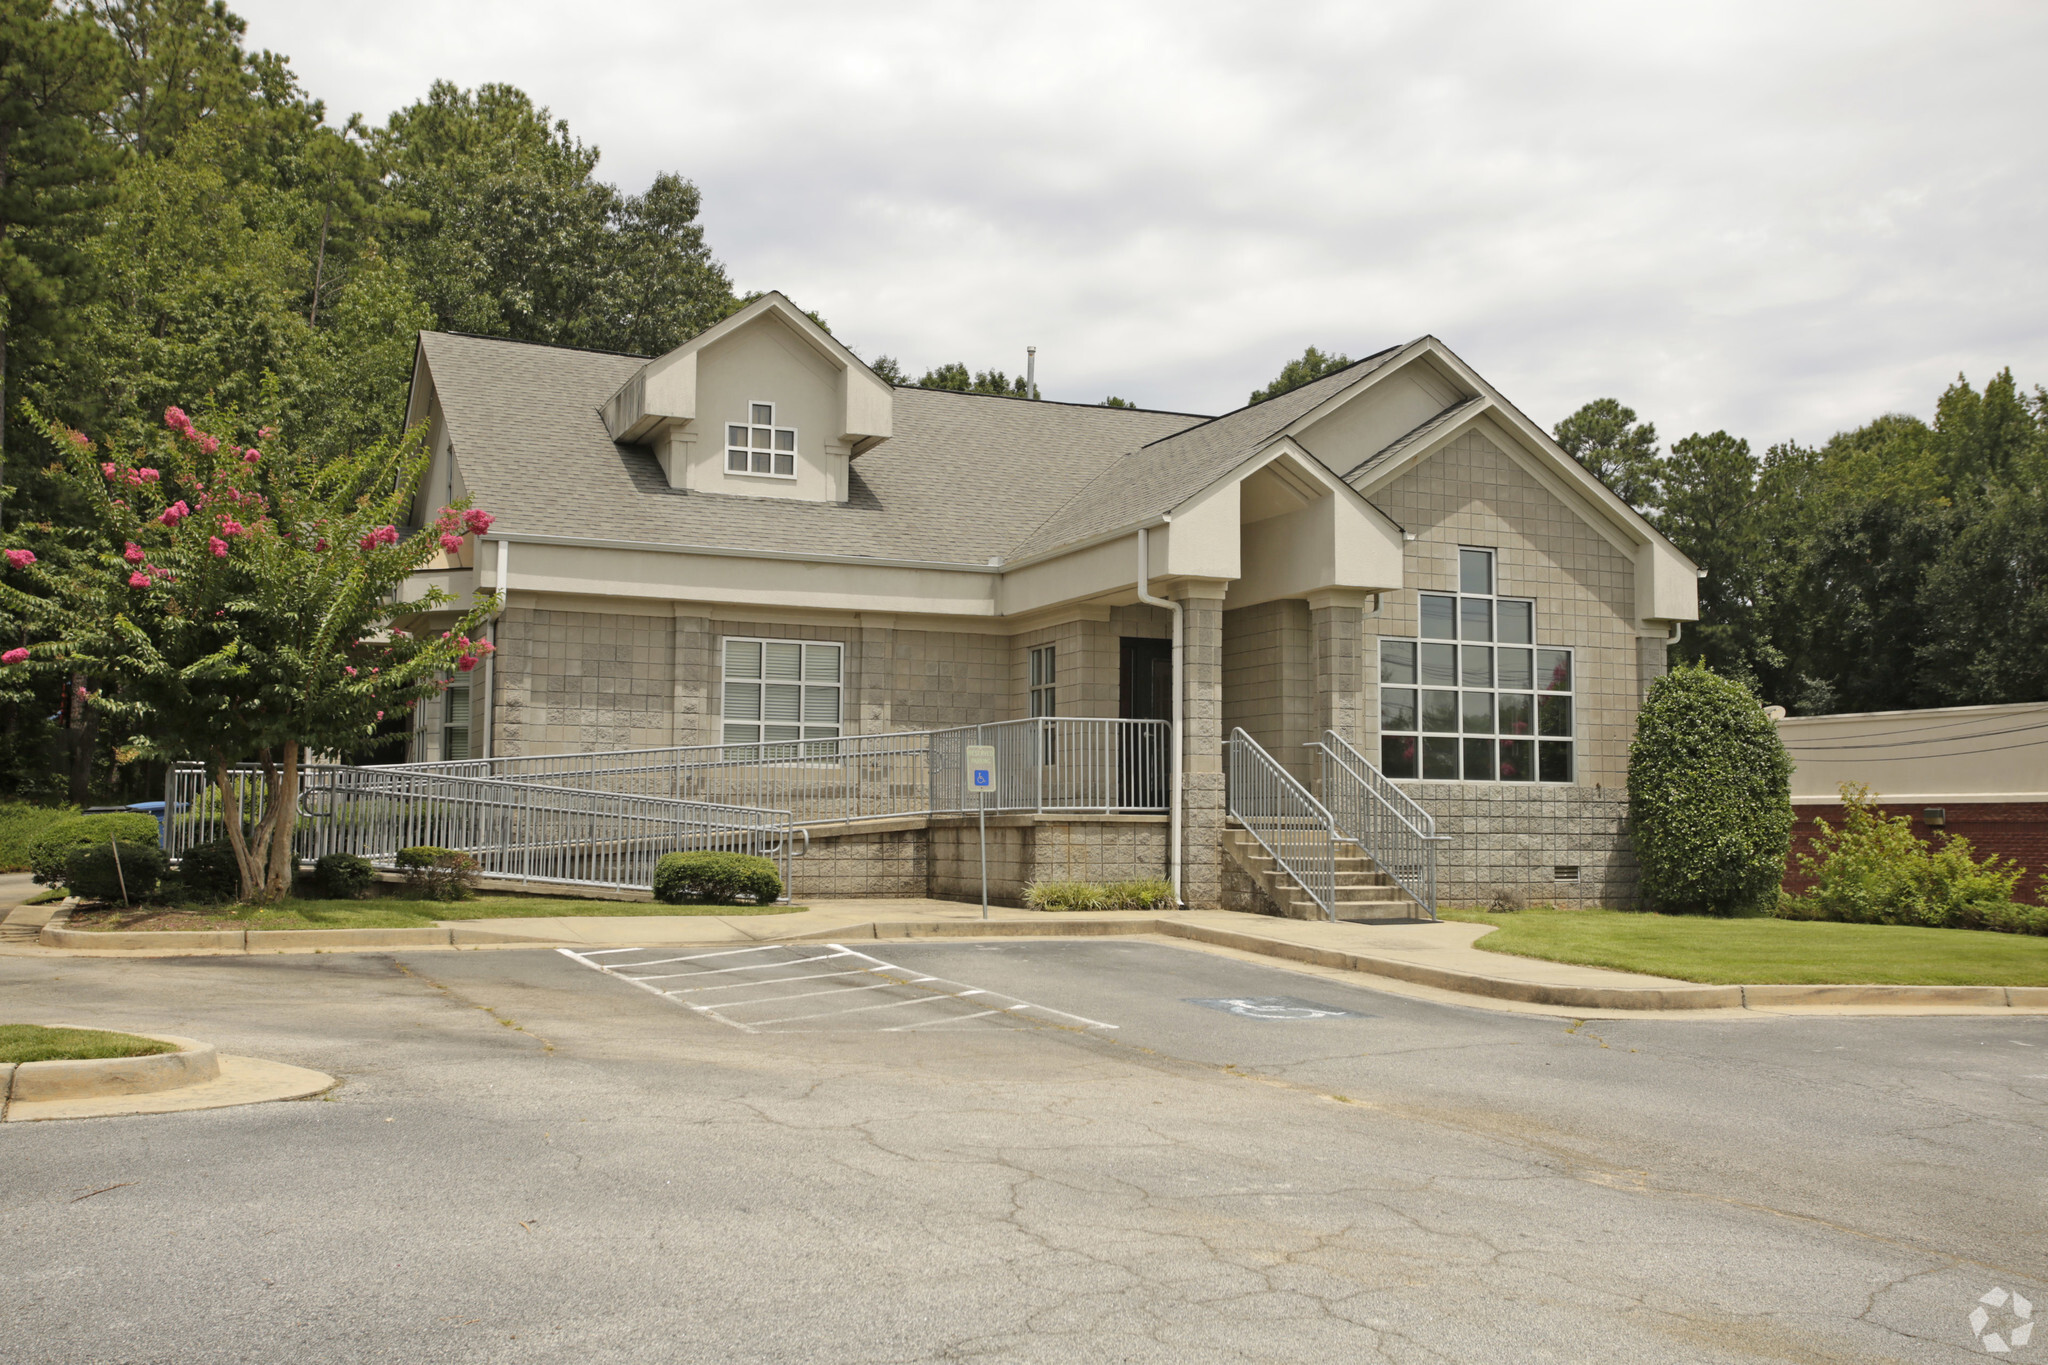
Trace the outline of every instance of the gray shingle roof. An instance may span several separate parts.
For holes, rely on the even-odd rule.
[[[1344,480],[1355,488],[1361,488],[1375,470],[1409,450],[1431,439],[1436,433],[1488,401],[1484,396],[1474,396],[1454,404],[1396,439],[1343,474]]]
[[[1168,511],[1223,476],[1317,406],[1379,369],[1405,347],[1393,347],[1262,403],[1237,410],[1158,440],[1125,456],[1082,487],[1016,547],[1010,557],[1021,558],[1104,535]]]
[[[1009,554],[1018,541],[1130,452],[1203,421],[1194,415],[1029,401],[915,388],[895,390],[894,437],[852,462],[849,502],[837,504],[671,490],[651,451],[611,441],[599,415],[599,407],[646,361],[636,358],[428,332],[419,340],[475,503],[493,513],[501,530],[582,538],[980,564]]]

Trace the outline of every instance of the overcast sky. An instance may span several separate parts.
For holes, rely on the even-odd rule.
[[[332,113],[382,118],[439,79],[514,82],[604,151],[599,173],[633,191],[667,168],[701,185],[709,240],[741,289],[778,288],[821,314],[855,350],[895,355],[914,372],[948,359],[1017,371],[1034,343],[1045,397],[1215,412],[1236,406],[1308,343],[1359,355],[1434,333],[1545,427],[1593,396],[1621,397],[1672,438],[1722,426],[1757,443],[1824,436],[1887,410],[1926,413],[1959,369],[1976,383],[2008,364],[2024,384],[2047,383],[2048,4],[1987,2],[1429,3],[1322,5],[1046,2],[1003,5],[539,0],[239,0],[251,45],[283,52]]]

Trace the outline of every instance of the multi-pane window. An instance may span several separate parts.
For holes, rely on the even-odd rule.
[[[1495,590],[1495,556],[1491,550],[1461,549],[1458,594],[1421,593],[1419,638],[1380,640],[1381,768],[1388,777],[1439,780],[1569,783],[1574,780],[1574,657],[1571,648],[1536,645],[1533,634],[1533,601],[1498,596]]]
[[[1030,649],[1030,717],[1056,716],[1056,691],[1055,674],[1056,650],[1053,645]]]
[[[841,733],[842,645],[729,637],[723,641],[723,741],[728,744],[838,738]]]
[[[470,744],[471,730],[471,689],[467,686],[450,686],[443,694],[442,761],[466,760],[472,756]]]
[[[794,478],[798,434],[794,428],[777,426],[775,420],[775,404],[766,402],[752,402],[750,406],[750,422],[728,424],[726,470],[731,473],[775,477]]]

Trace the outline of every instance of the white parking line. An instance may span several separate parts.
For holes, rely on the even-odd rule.
[[[1114,1030],[1117,1026],[896,965],[839,944],[824,944],[825,953],[803,952],[793,945],[764,945],[706,953],[610,963],[593,959],[658,949],[613,949],[585,952],[564,948],[556,951],[602,974],[613,976],[661,998],[748,1033],[917,1005],[958,1006],[996,1001],[1011,1003],[906,1025],[875,1027],[876,1032],[910,1031],[1005,1016],[1044,1016],[1088,1029]],[[958,989],[920,991],[914,998],[745,1022],[724,1012],[832,995],[854,995],[895,987],[909,990],[936,985]],[[784,977],[755,976],[750,973],[849,958],[869,965],[849,970]],[[638,970],[648,966],[701,962],[745,954],[781,954],[769,960],[719,967],[694,967],[674,973],[644,974]],[[886,979],[867,985],[846,985],[801,992],[768,989],[823,979],[878,974]],[[679,997],[737,989],[743,986],[769,992],[741,1001],[722,1000],[713,1005]],[[713,977],[738,974],[734,980],[667,989],[651,983],[702,976]]]

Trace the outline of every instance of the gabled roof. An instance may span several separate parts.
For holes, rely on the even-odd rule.
[[[1376,469],[1412,450],[1428,443],[1435,435],[1486,405],[1488,401],[1484,396],[1473,396],[1459,401],[1405,433],[1343,474],[1343,478],[1354,487],[1362,490]]]
[[[1051,515],[1072,491],[1134,449],[1200,422],[1198,415],[1056,403],[907,387],[894,389],[895,436],[853,463],[847,504],[673,490],[649,449],[611,441],[598,410],[644,363],[644,359],[440,333],[420,337],[421,358],[443,409],[466,486],[505,532],[670,545],[857,556],[980,565],[1006,555],[1020,538]]]
[[[1391,347],[1306,385],[1154,441],[1104,469],[1033,530],[1014,550],[1012,558],[1031,556],[1134,526],[1182,504],[1246,461],[1312,411],[1382,368],[1408,347]]]

